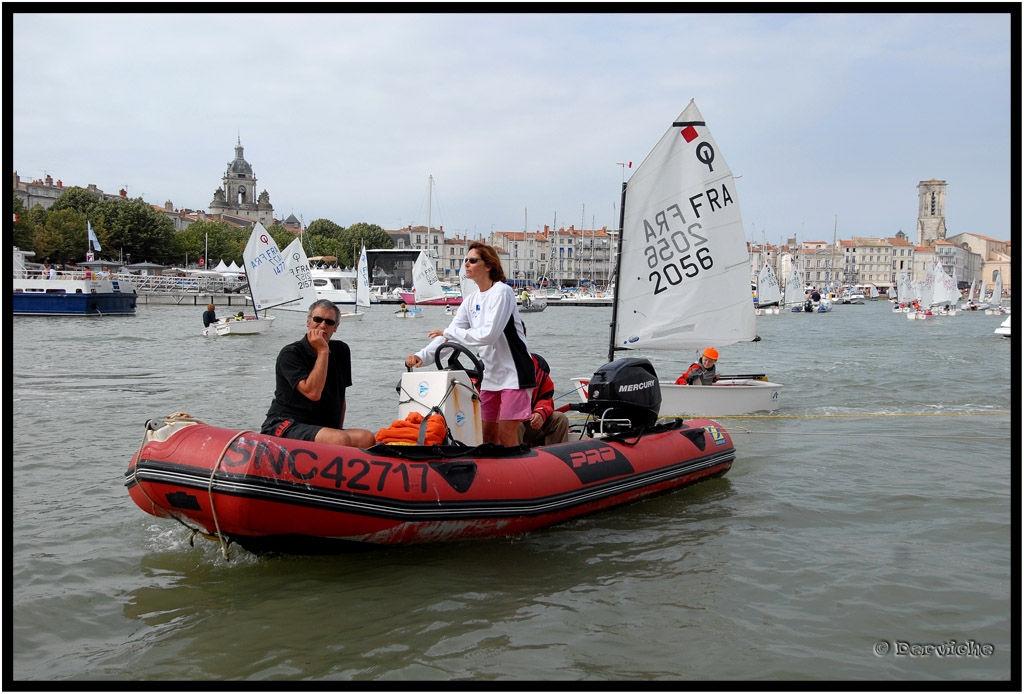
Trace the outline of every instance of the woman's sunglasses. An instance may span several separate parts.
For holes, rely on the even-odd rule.
[[[327,324],[327,326],[332,326],[336,325],[337,321],[336,320],[319,316],[312,316],[313,323],[319,324],[323,322]]]
[[[481,258],[477,257],[467,257],[464,261],[468,264],[475,264],[480,261],[481,261]]]

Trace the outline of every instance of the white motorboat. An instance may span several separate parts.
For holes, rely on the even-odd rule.
[[[337,258],[333,256],[316,256],[309,258],[311,275],[318,299],[327,299],[337,304],[354,304],[356,300],[356,283],[357,271],[352,269],[344,269],[336,265]]]
[[[35,253],[14,248],[13,282],[11,290],[13,315],[66,316],[135,315],[138,292],[132,283],[124,279],[92,276],[92,271],[75,273],[71,272],[56,273],[54,280],[41,276],[34,276],[25,269],[24,258]]]

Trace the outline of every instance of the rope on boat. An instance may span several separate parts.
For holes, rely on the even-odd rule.
[[[149,494],[146,488],[138,479],[138,462],[141,456],[142,450],[145,445],[148,433],[152,428],[147,421],[146,431],[143,435],[142,441],[135,457],[136,463],[132,472],[132,481],[142,492],[152,504],[154,511],[158,509],[163,512],[164,516],[175,520],[190,531],[189,542],[190,546],[194,547],[194,537],[199,534],[209,540],[217,540],[218,538],[206,532],[199,527],[195,527],[186,522],[175,513],[158,502]],[[178,421],[199,421],[187,413],[181,412],[176,412],[164,419],[166,424]]]
[[[220,530],[219,523],[213,501],[212,490],[214,474],[221,463],[228,447],[246,431],[238,431],[227,443],[221,453],[212,471],[208,487],[210,506],[216,529],[216,534],[211,534],[202,529],[186,522],[176,514],[156,501],[139,481],[137,477],[138,471],[138,462],[151,427],[147,422],[146,432],[143,436],[139,449],[135,457],[137,461],[132,473],[132,480],[149,500],[155,509],[160,509],[166,517],[174,519],[190,531],[189,544],[194,547],[194,536],[199,535],[209,540],[219,542],[225,559],[229,561],[228,548],[231,540],[226,540]],[[187,413],[178,411],[172,414],[164,419],[167,425],[177,422],[202,422]]]
[[[220,542],[223,557],[228,561],[230,560],[228,553],[228,541],[226,541],[220,529],[219,522],[215,507],[213,496],[213,486],[215,474],[219,468],[228,449],[232,443],[245,433],[251,433],[246,431],[238,431],[226,443],[217,459],[217,463],[212,467],[208,485],[208,494],[211,512],[213,518],[216,531],[215,536]]]

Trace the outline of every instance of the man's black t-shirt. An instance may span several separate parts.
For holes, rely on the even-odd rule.
[[[332,340],[328,343],[330,350],[326,382],[319,401],[311,401],[297,390],[298,383],[308,377],[316,362],[316,353],[305,337],[282,348],[277,359],[275,371],[275,395],[268,411],[264,430],[272,422],[285,420],[340,429],[346,388],[352,385],[350,349],[344,341]]]

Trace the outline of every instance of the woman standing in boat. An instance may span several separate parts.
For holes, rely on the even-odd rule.
[[[530,389],[536,386],[533,361],[527,345],[524,326],[518,312],[515,291],[508,284],[495,248],[478,241],[470,243],[464,265],[464,276],[474,281],[480,290],[465,297],[448,328],[428,332],[431,342],[423,349],[407,356],[405,362],[407,367],[419,367],[432,360],[441,344],[450,339],[476,349],[484,366],[481,394],[482,435],[485,441],[508,446],[518,446],[519,424],[531,417]]]

